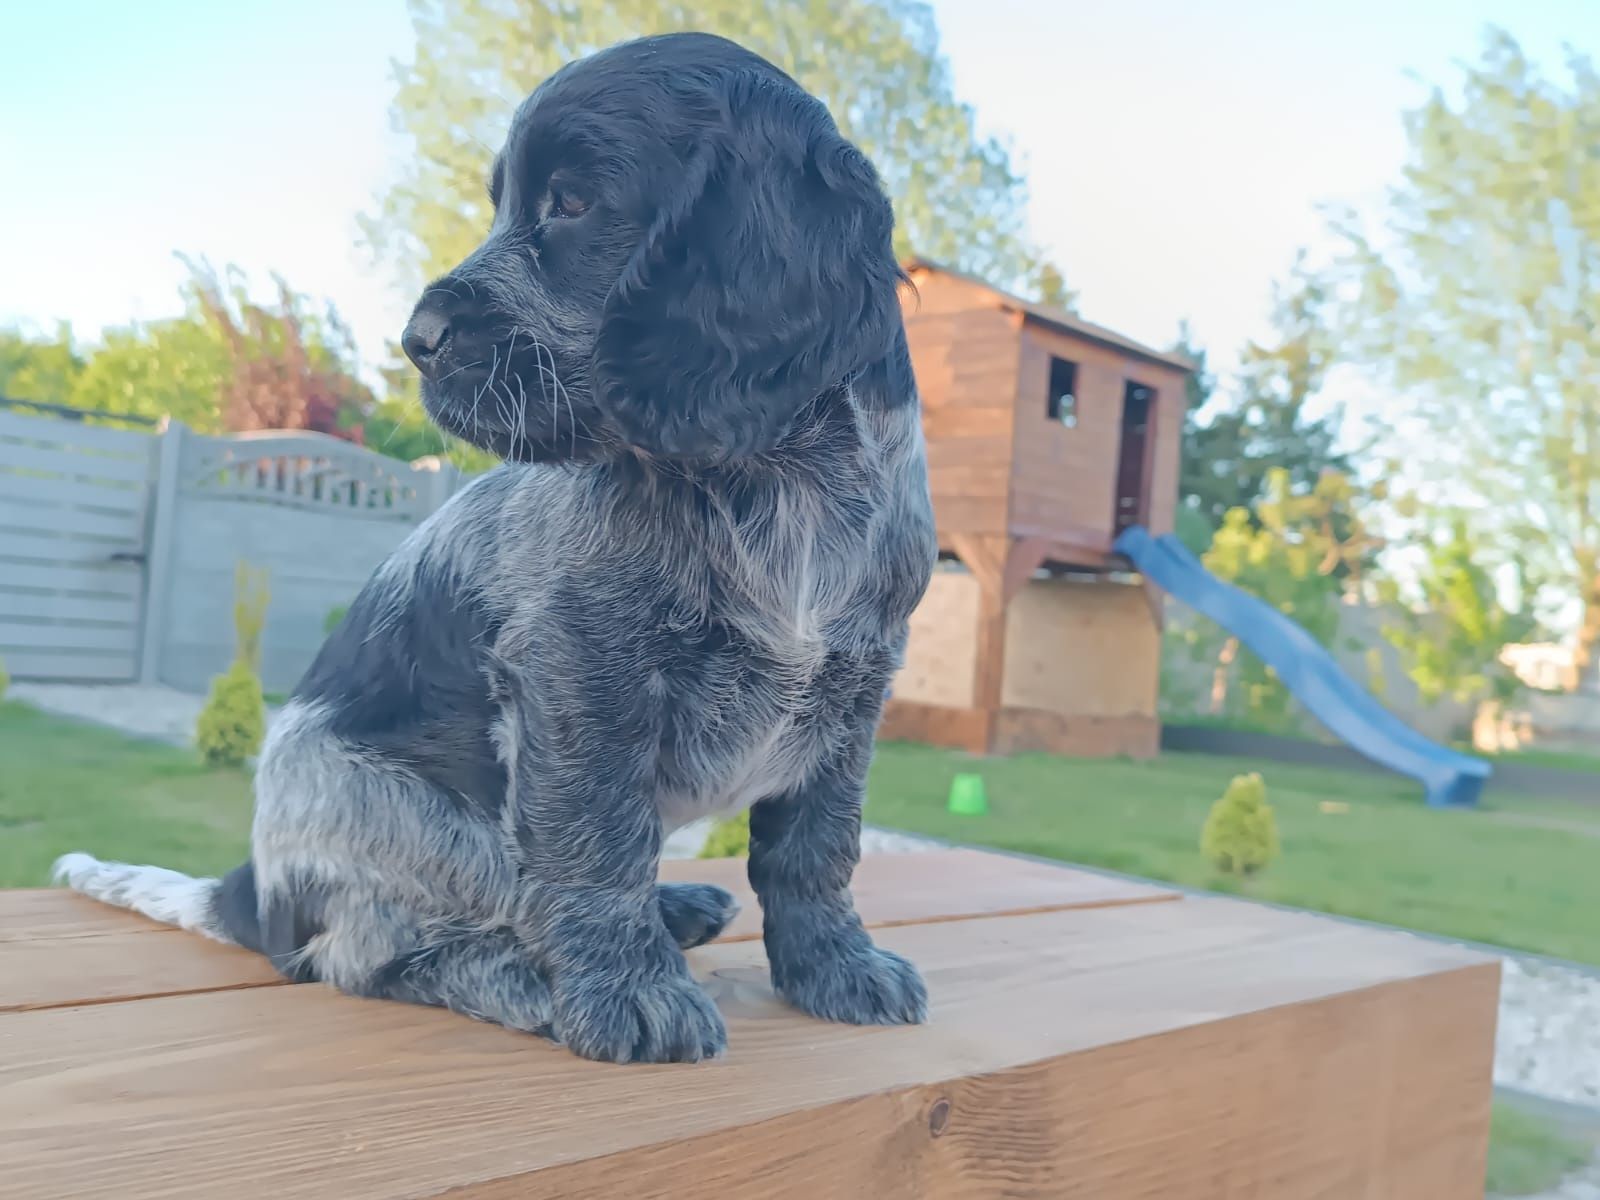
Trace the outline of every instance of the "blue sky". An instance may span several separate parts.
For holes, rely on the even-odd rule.
[[[1222,363],[1261,326],[1270,287],[1300,246],[1323,242],[1319,201],[1375,202],[1402,162],[1401,112],[1426,94],[1421,80],[1449,82],[1454,60],[1475,56],[1485,24],[1505,26],[1545,65],[1558,67],[1564,41],[1600,56],[1600,0],[1343,0],[1337,5],[1271,0],[1095,0],[937,0],[935,6],[960,94],[976,106],[984,129],[1006,136],[1029,170],[1034,228],[1080,291],[1083,314],[1134,336],[1165,344],[1185,316]],[[370,361],[402,324],[412,298],[395,293],[358,244],[355,218],[381,189],[401,146],[387,127],[391,58],[408,54],[411,34],[402,0],[147,0],[143,3],[59,1],[8,7],[0,59],[0,160],[8,167],[0,198],[0,323],[69,320],[88,337],[104,325],[167,315],[177,308],[178,250],[240,265],[260,279],[277,269],[298,289],[336,302]]]

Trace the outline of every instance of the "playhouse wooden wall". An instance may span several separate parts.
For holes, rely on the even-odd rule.
[[[939,533],[1004,534],[1008,528],[1011,461],[1013,455],[1021,316],[982,302],[982,290],[960,279],[933,274],[919,281],[920,297],[909,297],[905,311],[908,343],[922,404],[932,490]]]
[[[1005,295],[974,280],[935,269],[913,268],[918,293],[906,295],[907,338],[923,406],[932,491],[941,547],[961,560],[938,571],[913,617],[905,664],[894,681],[881,735],[965,748],[980,753],[1037,750],[1089,755],[1153,755],[1158,747],[1160,608],[1143,586],[1108,574],[1120,565],[1110,551],[1117,532],[1126,389],[1131,382],[1153,391],[1140,472],[1139,516],[1154,533],[1170,532],[1175,507],[1188,375],[1182,365],[1109,332]],[[1075,364],[1076,419],[1070,427],[1051,416],[1051,358]],[[1092,573],[1040,575],[1040,565]]]
[[[1177,490],[1181,433],[1187,399],[1185,372],[1175,366],[1126,354],[1008,307],[1003,294],[961,277],[932,271],[917,273],[917,294],[907,294],[905,312],[908,341],[923,406],[932,489],[939,532],[1048,537],[1081,550],[1084,565],[1101,565],[1114,537],[1116,484],[1125,383],[1132,380],[1156,392],[1146,476],[1148,526],[1157,534],[1171,531]],[[1047,413],[1051,356],[1077,363],[1078,423],[1073,429],[1051,420]]]
[[[1131,357],[1031,320],[1022,331],[1019,349],[1010,530],[1018,536],[1054,536],[1073,544],[1108,547],[1115,534],[1115,497],[1125,385],[1131,381],[1155,391],[1144,476],[1147,525],[1156,534],[1171,532],[1176,500],[1181,436],[1187,396],[1186,375],[1176,368]],[[1047,415],[1051,357],[1076,363],[1077,425],[1069,429]]]
[[[1087,756],[1153,757],[1159,747],[1158,691],[1161,629],[1143,588],[1136,583],[1081,578],[1033,579],[1018,592],[1005,612],[998,709],[986,712],[980,697],[981,587],[975,575],[951,563],[935,573],[924,599],[912,616],[905,662],[895,681],[881,736],[959,747],[981,754],[1036,750]]]

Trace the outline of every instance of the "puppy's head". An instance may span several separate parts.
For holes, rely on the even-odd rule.
[[[521,105],[489,180],[496,217],[486,239],[463,263],[424,291],[402,341],[423,376],[423,403],[441,427],[503,457],[525,461],[589,459],[635,450],[659,457],[723,462],[774,446],[812,399],[893,351],[900,324],[890,205],[868,160],[841,136],[825,108],[774,66],[720,37],[681,33],[618,45],[561,69]]]

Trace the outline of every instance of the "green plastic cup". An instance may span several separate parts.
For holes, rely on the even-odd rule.
[[[977,816],[986,814],[988,809],[984,779],[978,774],[957,774],[952,781],[948,801],[948,810],[953,814],[969,816]]]

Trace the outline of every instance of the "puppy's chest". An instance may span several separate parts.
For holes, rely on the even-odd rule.
[[[733,629],[720,633],[727,641],[703,660],[704,669],[676,693],[663,730],[657,776],[657,803],[669,830],[705,815],[735,813],[760,800],[803,786],[825,763],[855,719],[862,694],[886,673],[887,656],[847,649],[818,634],[782,641]]]

